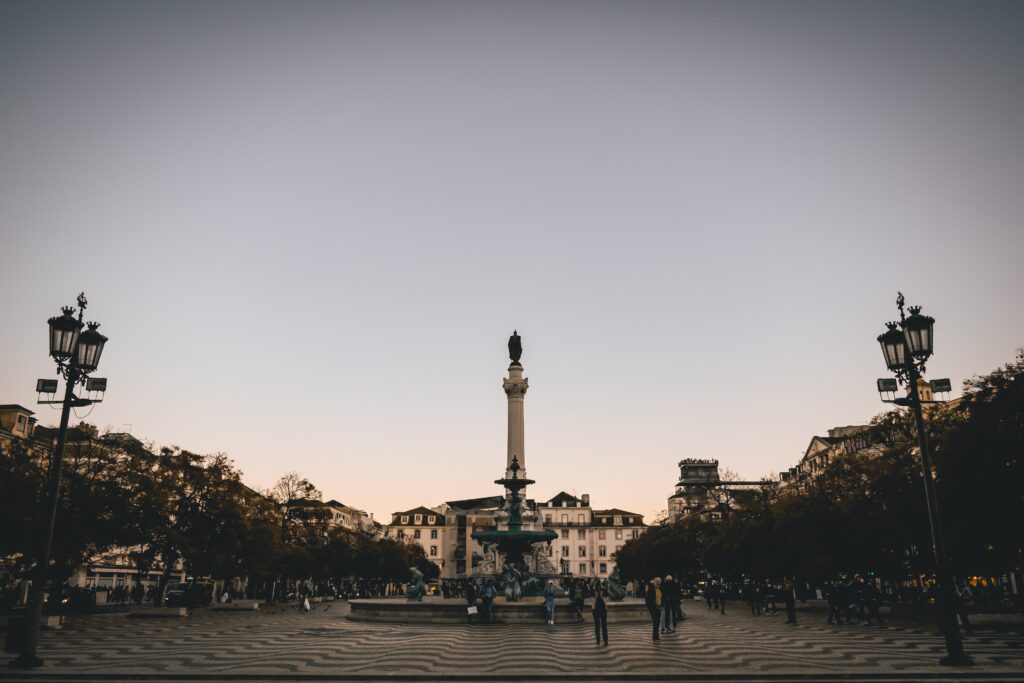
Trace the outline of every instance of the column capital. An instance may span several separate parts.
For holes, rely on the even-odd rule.
[[[528,378],[504,378],[502,386],[508,398],[523,397],[528,389]]]

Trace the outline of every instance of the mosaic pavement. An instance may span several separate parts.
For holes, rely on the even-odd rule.
[[[592,625],[520,626],[389,625],[351,622],[344,618],[348,605],[333,602],[306,615],[291,609],[225,613],[199,609],[188,619],[129,619],[122,615],[80,617],[61,630],[42,633],[39,653],[48,663],[42,670],[26,673],[0,669],[0,680],[60,678],[76,680],[167,678],[217,679],[250,677],[260,680],[291,678],[441,677],[446,678],[537,677],[606,679],[671,677],[692,680],[737,680],[744,677],[780,680],[856,678],[882,680],[945,677],[941,680],[957,680],[960,672],[936,664],[943,649],[942,639],[926,623],[902,621],[884,626],[828,626],[820,613],[803,614],[797,627],[783,625],[784,616],[751,617],[740,605],[725,616],[710,612],[699,603],[688,606],[689,619],[658,643],[652,643],[649,626],[612,624],[609,647],[595,646]],[[1024,623],[1020,620],[979,617],[976,634],[965,638],[966,648],[978,663],[961,678],[1024,681]]]

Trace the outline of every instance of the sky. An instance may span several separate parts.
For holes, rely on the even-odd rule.
[[[25,404],[51,425],[60,414],[35,402],[34,381],[55,371],[46,354],[46,319],[85,290],[92,318],[110,338],[97,375],[109,378],[108,394],[86,421],[163,445],[230,454],[251,486],[267,486],[292,469],[310,478],[325,494],[388,520],[396,510],[497,493],[505,461],[507,338],[518,328],[526,373],[526,459],[534,497],[589,493],[595,508],[619,507],[651,517],[667,506],[682,458],[713,458],[745,479],[776,474],[798,463],[811,437],[838,425],[863,424],[882,409],[874,381],[886,375],[876,337],[894,316],[897,289],[938,320],[930,376],[961,381],[1010,361],[1024,341],[1024,268],[1024,4],[985,2],[554,2],[3,2],[0,9],[0,402]]]

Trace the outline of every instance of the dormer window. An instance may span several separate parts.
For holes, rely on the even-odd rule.
[[[422,524],[422,514],[416,514],[414,520],[415,524]]]
[[[402,515],[401,518],[401,523],[404,524],[408,524],[409,522],[409,516],[407,515]]]
[[[18,415],[16,421],[16,426],[15,430],[24,434],[27,434],[28,428],[28,420],[27,416],[23,415]]]
[[[614,524],[620,526],[621,526],[622,522],[622,517],[620,516],[615,516],[614,520]]]
[[[563,500],[562,503],[562,507],[567,507],[568,505],[567,501]]]
[[[437,517],[432,515],[428,517],[428,524],[432,524],[431,525],[435,524],[436,518]]]

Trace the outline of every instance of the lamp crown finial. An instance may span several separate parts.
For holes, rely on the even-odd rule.
[[[96,322],[87,322],[88,329],[94,331],[100,326],[100,323]]]
[[[62,307],[61,309],[63,314],[66,316],[72,316],[74,312],[74,308],[72,307]]]
[[[911,315],[919,315],[922,308],[921,306],[910,306],[909,309]]]

